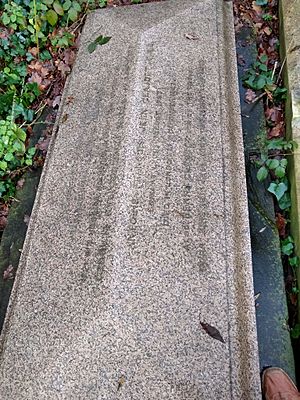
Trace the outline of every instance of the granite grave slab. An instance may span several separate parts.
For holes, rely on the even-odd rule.
[[[77,61],[66,88],[55,135],[51,145],[29,227],[1,339],[0,374],[1,400],[45,399],[126,400],[180,400],[219,399],[254,400],[260,398],[260,389],[247,202],[235,54],[232,5],[222,0],[173,0],[164,2],[96,11],[88,17],[82,36]],[[87,46],[100,35],[111,36],[111,41],[89,53]],[[224,341],[211,337],[201,326],[201,322],[216,328]]]

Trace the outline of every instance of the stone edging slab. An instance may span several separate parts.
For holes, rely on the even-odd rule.
[[[286,107],[286,133],[288,138],[297,142],[299,146],[290,158],[290,164],[289,175],[291,183],[291,199],[292,203],[291,212],[291,232],[295,241],[296,254],[300,255],[300,44],[300,0],[280,0],[281,38],[281,58],[285,61],[284,76],[285,85],[288,89],[288,95]],[[300,273],[297,278],[300,279]]]

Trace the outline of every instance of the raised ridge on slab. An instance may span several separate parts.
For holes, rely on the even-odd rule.
[[[82,36],[78,57],[66,89],[56,136],[51,145],[30,224],[2,336],[0,362],[0,391],[2,400],[45,399],[149,400],[216,399],[255,400],[260,398],[260,389],[246,191],[238,95],[232,12],[232,4],[223,1],[174,0],[166,2],[97,11],[88,17]],[[87,45],[101,34],[112,37],[108,44],[89,54]],[[218,329],[224,341],[215,340],[203,329],[200,321]]]

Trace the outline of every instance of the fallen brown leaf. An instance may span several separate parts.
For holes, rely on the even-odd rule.
[[[274,127],[269,130],[268,134],[268,138],[274,138],[279,137],[284,135],[284,122],[282,121]]]
[[[276,225],[279,232],[280,237],[282,237],[282,238],[286,236],[286,230],[285,230],[287,222],[286,221],[282,214],[278,213],[276,213]]]
[[[272,31],[270,27],[268,26],[263,29],[263,30],[265,34],[269,36],[270,34],[271,36]]]
[[[206,323],[200,321],[200,323],[202,327],[208,335],[217,340],[223,342],[221,343],[225,343],[224,339],[223,338],[217,328],[214,327]]]

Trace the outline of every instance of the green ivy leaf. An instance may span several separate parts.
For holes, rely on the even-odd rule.
[[[13,160],[14,159],[14,155],[11,153],[6,153],[4,157],[4,160],[9,162]]]
[[[300,324],[296,324],[291,330],[291,337],[295,339],[299,338],[300,336]]]
[[[295,256],[296,257],[290,257],[289,260],[289,264],[293,267],[298,267],[299,265],[299,257]]]
[[[90,53],[94,52],[98,44],[99,45],[104,45],[110,41],[111,37],[108,37],[101,35],[98,37],[92,42],[88,45],[88,49],[89,53]]]
[[[288,160],[284,158],[284,160],[283,158],[280,162],[280,165],[285,168],[285,166],[286,168],[288,164]]]
[[[286,172],[285,168],[281,166],[278,166],[275,170],[275,175],[279,178],[283,178],[285,176],[285,172]]]
[[[283,254],[288,256],[292,254],[293,252],[294,247],[293,243],[286,243],[281,246],[281,251]]]
[[[259,58],[261,62],[262,63],[266,63],[268,60],[268,56],[265,54],[264,54],[259,57]]]
[[[27,150],[27,154],[31,157],[34,156],[35,152],[36,152],[36,148],[34,147],[32,147]]]
[[[108,43],[111,38],[112,37],[106,37],[102,35],[101,35],[95,39],[95,42],[100,45],[104,45],[104,44]]]
[[[277,184],[278,183],[272,182],[269,187],[268,190],[270,193],[274,194],[277,199],[277,201],[281,201],[280,200],[288,189],[288,188],[285,183],[281,182]]]
[[[280,163],[279,160],[275,159],[269,159],[266,163],[267,167],[270,169],[277,169],[275,168],[279,167]]]
[[[264,85],[265,87],[266,81],[266,80],[264,76],[259,76],[259,78],[257,80],[256,85],[256,89],[259,90],[263,89]]]
[[[88,45],[88,49],[89,53],[93,53],[95,50],[97,46],[97,43],[93,42],[92,42]]]
[[[282,198],[281,198],[279,202],[279,207],[282,209],[280,210],[285,210],[289,208],[290,206],[291,208],[291,199],[289,193],[285,193]]]
[[[51,26],[55,26],[58,20],[58,16],[56,12],[53,10],[49,10],[45,15],[47,21]]]
[[[7,169],[7,165],[8,166],[7,162],[3,160],[1,160],[0,163],[0,169],[4,171],[8,170]]]
[[[76,11],[81,12],[81,8],[80,4],[76,1],[73,1],[72,4],[72,6]]]
[[[57,1],[56,0],[53,4],[53,7],[55,11],[58,15],[63,16],[64,14],[64,10],[60,3]]]
[[[75,8],[71,7],[68,11],[68,18],[73,22],[75,22],[76,21],[78,17],[78,13]]]
[[[264,64],[260,64],[259,69],[264,72],[267,72],[268,70],[267,66]]]
[[[69,10],[69,8],[70,8],[72,4],[71,0],[65,0],[62,6],[65,11]]]
[[[259,182],[261,182],[266,179],[268,175],[268,171],[266,167],[264,166],[260,167],[257,173],[257,178]]]
[[[3,13],[2,16],[2,22],[4,25],[8,25],[10,22],[10,18],[7,13]]]

